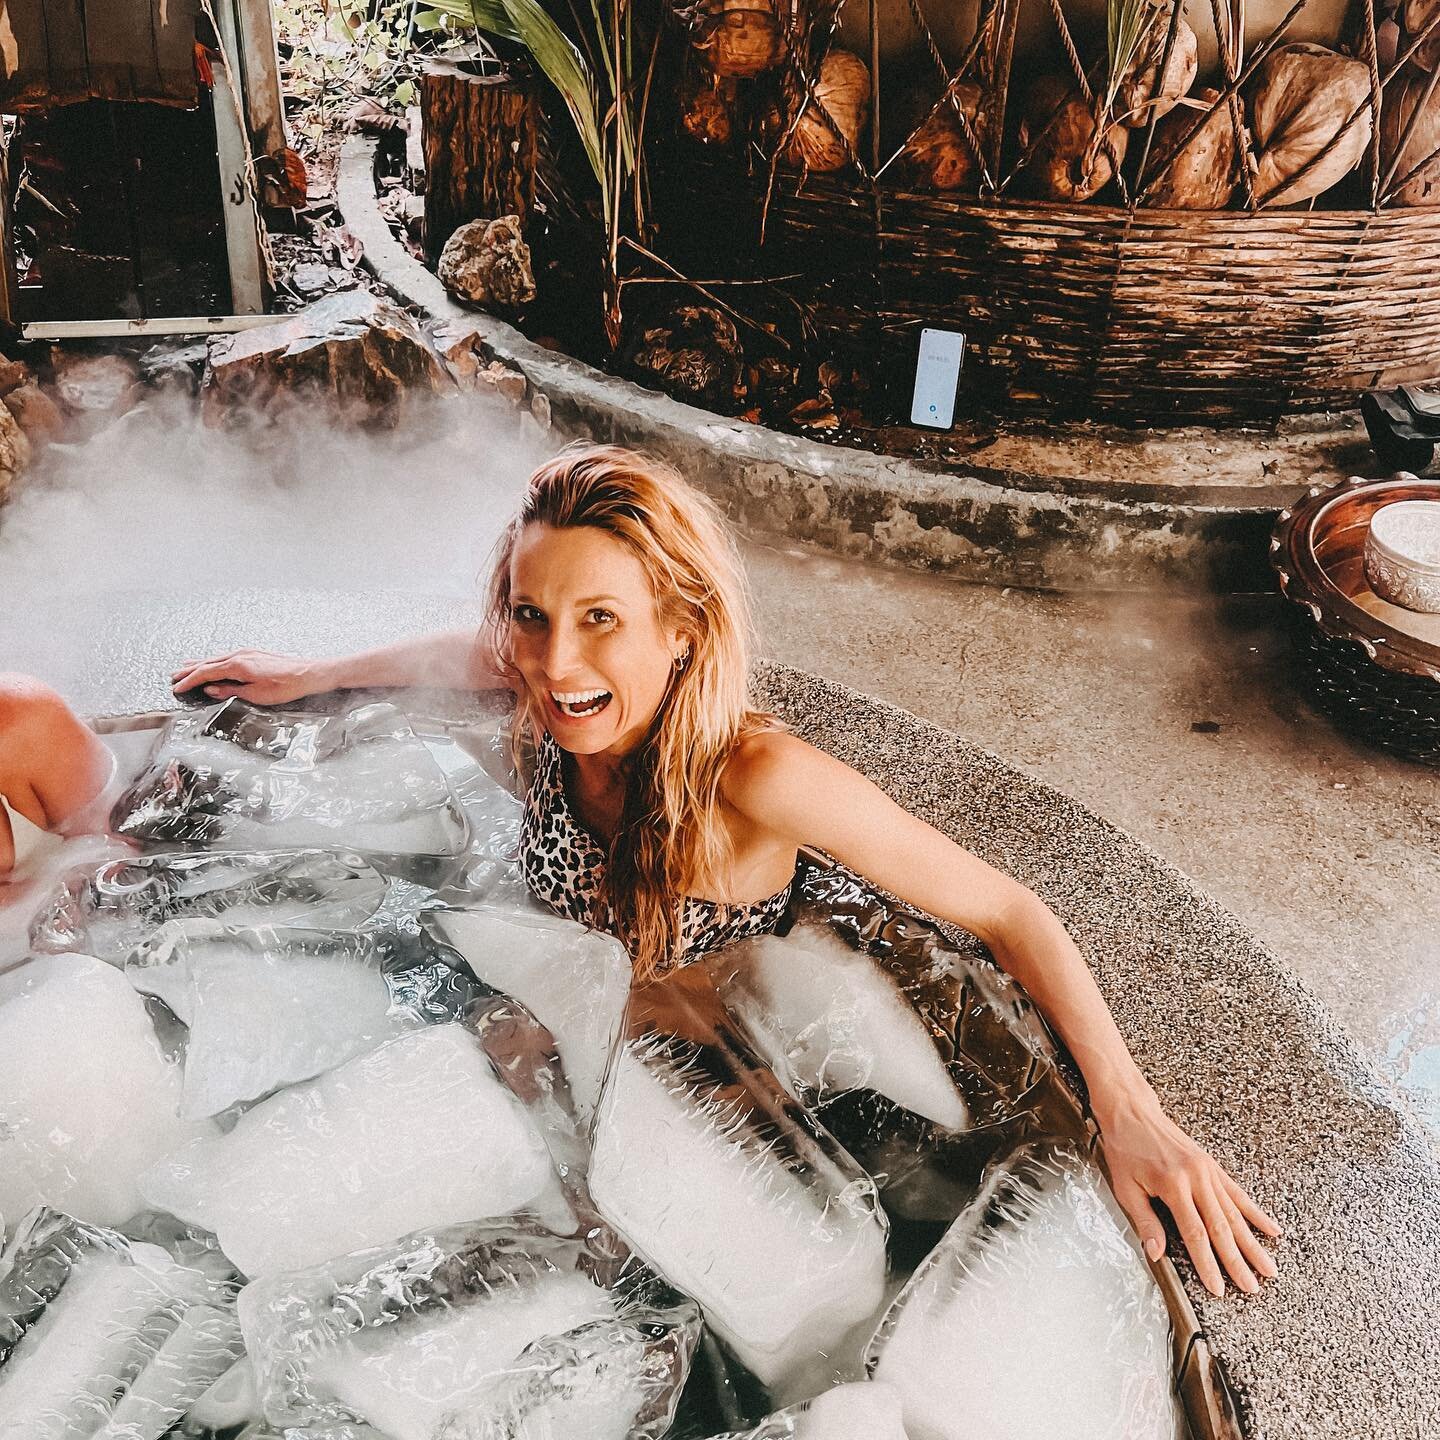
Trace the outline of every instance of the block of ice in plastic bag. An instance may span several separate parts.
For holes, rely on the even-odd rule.
[[[42,1207],[30,1216],[7,1247],[0,1283],[0,1437],[7,1440],[68,1440],[80,1436],[119,1440],[157,1440],[241,1353],[232,1292],[153,1245],[135,1242]]]
[[[338,1254],[390,1241],[414,1229],[532,1209],[558,1225],[569,1218],[544,1140],[520,1102],[496,1077],[477,1039],[461,1023],[430,1026],[386,1043],[315,1079],[279,1092],[244,1113],[229,1134],[180,1147],[152,1166],[140,1180],[146,1202],[216,1233],[225,1253],[247,1277],[317,1263]]]
[[[180,1120],[181,1069],[166,1056],[144,1002],[117,969],[85,955],[41,956],[7,975],[0,1010],[0,1212],[17,1219],[36,1205],[47,1204],[95,1224],[119,1224],[141,1208],[138,1177],[155,1160],[193,1138],[214,1134],[211,1123]]]
[[[531,1383],[551,1402],[589,1403],[605,1422],[636,1399],[630,1418],[651,1414],[668,1425],[699,1329],[698,1309],[669,1291],[633,1261],[610,1289],[597,1281],[582,1242],[544,1234],[535,1226],[500,1221],[410,1236],[393,1246],[344,1257],[329,1264],[253,1282],[240,1294],[239,1309],[264,1408],[272,1423],[321,1427],[360,1419],[394,1440],[433,1440],[442,1429],[528,1413]],[[558,1350],[548,1343],[567,1336]]]
[[[469,842],[465,817],[432,753],[394,706],[372,705],[334,716],[261,711],[232,699],[210,709],[176,717],[167,724],[146,767],[117,803],[111,819],[116,831],[127,838],[251,849],[339,846],[395,857],[457,860]]]
[[[900,1394],[893,1387],[882,1382],[861,1382],[842,1384],[815,1397],[811,1400],[776,1412],[751,1429],[714,1436],[710,1440],[908,1440],[903,1426]]]
[[[247,1355],[243,1356],[232,1365],[201,1394],[186,1410],[186,1419],[191,1425],[212,1430],[225,1430],[245,1425],[263,1418],[256,1387],[253,1366]]]
[[[435,1431],[435,1440],[659,1440],[669,1431],[699,1335],[700,1315],[693,1307],[690,1314],[662,1316],[654,1312],[634,1312],[627,1318],[599,1321],[531,1343],[487,1392],[468,1406],[450,1413]]]
[[[117,1402],[107,1422],[94,1434],[94,1440],[161,1440],[192,1406],[244,1353],[239,1324],[234,1309],[194,1304],[181,1315],[177,1325]]]
[[[1171,1334],[1167,1311],[1133,1234],[1098,1171],[1072,1147],[1026,1147],[992,1171],[983,1189],[895,1300],[873,1339],[866,1359],[873,1375],[900,1390],[909,1440],[1046,1440],[1059,1433],[1078,1440],[1173,1440],[1184,1431],[1172,1391]]]
[[[221,920],[231,926],[285,925],[332,929],[360,929],[402,913],[427,891],[384,876],[355,854],[310,851],[202,854],[189,852],[135,856],[72,872],[30,926],[30,946],[36,953],[83,952],[118,965],[157,928],[170,921],[192,919]]]
[[[1086,1132],[1082,1102],[1066,1077],[1053,1039],[1024,991],[985,955],[978,942],[956,943],[931,921],[898,908],[843,868],[809,865],[802,874],[793,905],[802,946],[818,933],[827,937],[820,954],[829,960],[831,946],[845,945],[850,956],[838,955],[841,975],[858,976],[859,992],[845,979],[837,987],[846,1019],[840,1066],[854,1075],[857,1038],[863,1053],[874,1053],[870,1027],[885,1014],[884,1066],[872,1073],[871,1084],[888,1072],[892,1078],[881,1090],[795,1086],[818,1120],[879,1184],[892,1225],[892,1256],[922,1258],[976,1192],[986,1164],[1034,1135],[1080,1137]],[[790,1015],[818,1014],[814,1028],[801,1027],[799,1050],[814,1070],[823,1063],[822,1083],[834,1075],[828,1055],[819,1055],[833,1019],[821,966],[804,975],[780,975],[777,984]],[[950,1129],[917,1111],[925,1096],[944,1104],[918,1035],[894,1010],[896,992],[928,1034],[967,1115],[965,1128]],[[765,1019],[766,1007],[729,988],[739,1014],[754,1017],[779,1038],[758,1043],[786,1052],[791,1046]],[[866,1000],[878,979],[894,988],[882,1005]],[[725,951],[712,958],[723,984],[729,977]],[[854,969],[863,961],[874,968],[868,973]]]
[[[737,1357],[781,1400],[802,1398],[832,1380],[850,1332],[871,1318],[881,1303],[886,1272],[886,1224],[872,1180],[798,1106],[737,1039],[702,966],[683,969],[635,994],[628,1038],[612,1064],[594,1129],[589,1188],[600,1214],[666,1279],[699,1302],[711,1327]]]
[[[826,925],[796,925],[787,937],[761,936],[718,951],[708,961],[724,1001],[746,1036],[794,1097],[817,1102],[838,1093],[867,1087],[948,1130],[965,1129],[969,1114],[930,1033],[893,976],[872,957],[850,946]]]
[[[586,1125],[594,1112],[606,1066],[619,1038],[631,980],[631,964],[624,946],[615,938],[537,909],[521,912],[484,907],[430,912],[427,919],[441,938],[451,945],[468,970],[482,982],[518,1000],[549,1031],[556,1044],[577,1117]]]
[[[188,1028],[181,1114],[188,1117],[215,1115],[239,1101],[258,1098],[282,1086],[309,1079],[426,1022],[423,1017],[394,1002],[386,974],[387,949],[373,934],[275,928],[241,930],[212,919],[167,922],[131,954],[124,971],[135,989],[160,998]]]

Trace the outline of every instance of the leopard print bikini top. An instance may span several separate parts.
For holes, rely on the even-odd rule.
[[[534,776],[526,798],[520,846],[521,868],[529,889],[555,912],[584,924],[593,925],[597,900],[605,872],[608,851],[572,812],[565,789],[562,750],[547,731],[537,747]],[[668,968],[683,965],[734,940],[775,931],[787,910],[794,881],[771,897],[753,904],[731,905],[694,897],[684,898],[680,941],[677,954]]]

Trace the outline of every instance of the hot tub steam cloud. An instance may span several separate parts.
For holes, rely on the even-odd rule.
[[[370,432],[328,424],[322,412],[297,402],[259,424],[224,430],[205,425],[191,400],[160,394],[88,437],[50,446],[0,507],[0,669],[28,670],[85,703],[105,703],[104,669],[125,647],[125,626],[147,627],[150,652],[170,656],[169,636],[155,633],[162,624],[174,633],[174,661],[193,657],[193,646],[296,646],[296,631],[322,652],[385,639],[373,627],[413,620],[461,624],[477,607],[490,550],[529,473],[559,443],[498,402],[433,403],[395,432]],[[352,627],[327,627],[322,617],[348,611]],[[284,618],[274,640],[267,640],[266,615]],[[219,597],[243,590],[249,598],[238,606]],[[403,600],[366,605],[381,592]],[[309,610],[315,625],[295,624]]]

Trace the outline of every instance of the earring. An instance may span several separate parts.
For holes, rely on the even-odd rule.
[[[673,667],[677,674],[683,672],[687,665],[690,657],[690,653],[688,650],[675,655],[672,660]]]

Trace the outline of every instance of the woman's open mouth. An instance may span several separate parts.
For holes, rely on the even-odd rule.
[[[575,692],[548,692],[556,708],[564,717],[571,719],[584,719],[597,715],[607,707],[613,697],[611,693],[603,690],[592,690]]]

